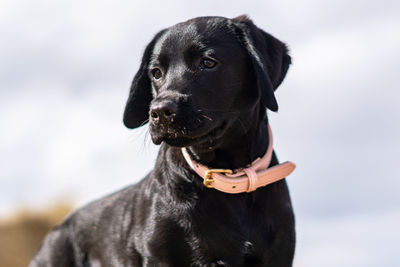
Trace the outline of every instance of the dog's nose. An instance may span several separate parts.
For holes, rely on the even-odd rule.
[[[154,123],[164,124],[168,124],[172,122],[173,122],[175,115],[176,117],[177,110],[177,106],[174,102],[170,101],[163,101],[163,102],[155,104],[155,105],[151,107],[150,113],[151,119]]]

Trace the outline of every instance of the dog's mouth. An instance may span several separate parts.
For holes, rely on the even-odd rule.
[[[176,129],[171,127],[165,128],[150,126],[150,132],[153,143],[158,145],[163,141],[169,145],[177,147],[181,147],[194,146],[203,147],[211,149],[217,145],[222,138],[225,132],[228,127],[228,123],[226,121],[222,121],[214,127],[210,127],[201,123],[195,130],[189,130],[185,128],[180,129]]]

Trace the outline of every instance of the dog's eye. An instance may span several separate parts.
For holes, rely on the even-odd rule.
[[[151,72],[152,75],[155,80],[160,80],[158,79],[162,78],[162,73],[160,69],[158,68],[154,68]]]
[[[204,58],[206,59],[203,59],[201,63],[203,67],[207,68],[211,68],[210,69],[215,67],[217,63],[217,62],[208,58]]]

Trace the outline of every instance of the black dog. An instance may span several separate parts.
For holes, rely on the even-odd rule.
[[[278,108],[274,92],[284,78],[291,61],[286,45],[258,28],[245,16],[232,19],[217,17],[199,17],[163,30],[156,35],[146,48],[139,70],[134,78],[124,116],[124,123],[129,128],[136,128],[150,120],[150,131],[153,142],[161,145],[155,168],[139,183],[90,204],[74,213],[49,233],[30,266],[255,266],[291,267],[295,245],[294,218],[287,186],[284,179],[249,193],[228,194],[203,186],[203,179],[191,169],[182,154],[181,147],[185,147],[193,161],[215,168],[236,169],[245,167],[257,158],[263,156],[269,144],[266,108],[276,112]],[[270,166],[277,165],[278,161],[274,154]]]

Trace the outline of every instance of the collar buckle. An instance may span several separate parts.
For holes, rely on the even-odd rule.
[[[217,173],[232,174],[233,172],[232,170],[228,169],[210,169],[205,172],[205,176],[203,182],[204,186],[208,188],[213,188],[213,184],[214,180],[212,177],[212,173]]]

